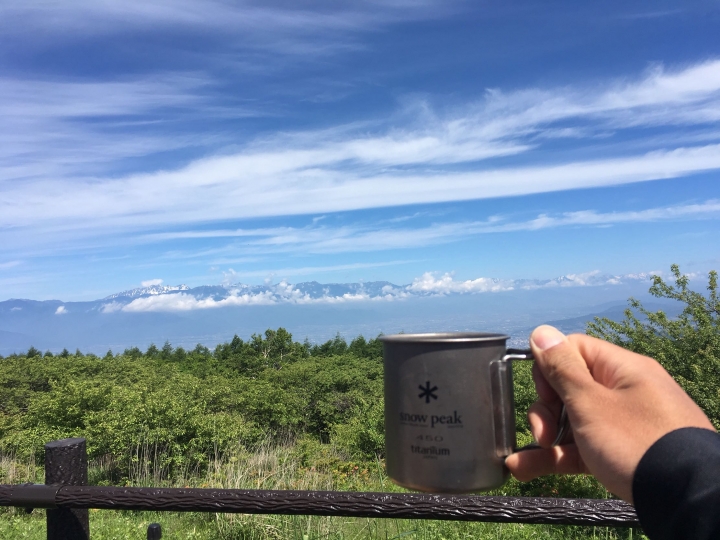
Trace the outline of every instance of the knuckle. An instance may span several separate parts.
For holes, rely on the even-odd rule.
[[[577,363],[577,357],[572,352],[563,347],[562,350],[554,351],[553,354],[548,354],[545,363],[546,375],[554,379],[567,376],[567,374],[575,370]]]
[[[541,370],[549,381],[553,381],[557,383],[561,383],[565,381],[575,384],[581,383],[585,376],[590,374],[589,368],[583,356],[575,346],[569,343],[567,343],[546,352],[540,364]]]

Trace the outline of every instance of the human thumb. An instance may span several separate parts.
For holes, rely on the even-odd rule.
[[[542,374],[564,402],[585,391],[592,385],[594,381],[586,362],[575,345],[568,340],[565,335],[555,328],[548,325],[542,325],[534,330],[530,338],[530,343],[537,364]]]

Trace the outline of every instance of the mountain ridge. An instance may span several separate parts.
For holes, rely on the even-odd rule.
[[[155,285],[122,291],[91,302],[116,302],[124,305],[107,304],[106,310],[116,310],[136,300],[169,295],[186,294],[198,300],[210,300],[217,302],[233,297],[264,297],[265,302],[346,299],[401,298],[408,295],[428,296],[433,295],[469,294],[540,288],[615,285],[630,281],[649,281],[654,274],[645,272],[619,275],[591,272],[583,274],[568,274],[549,279],[526,279],[478,278],[474,280],[456,281],[449,273],[439,277],[435,274],[427,273],[409,284],[399,285],[386,281],[335,283],[323,283],[311,281],[292,284],[284,280],[276,284],[251,285],[242,283],[215,285],[203,285],[192,287],[185,284],[173,285]],[[174,307],[167,303],[154,307],[159,311],[173,311]],[[145,308],[150,310],[150,304],[146,302]],[[209,303],[198,308],[213,306]],[[71,302],[55,301],[64,304]]]

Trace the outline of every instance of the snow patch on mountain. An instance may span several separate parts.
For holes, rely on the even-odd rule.
[[[135,298],[139,297],[161,295],[175,293],[182,291],[187,291],[191,289],[187,285],[181,284],[183,285],[171,286],[154,285],[150,286],[137,288],[116,293],[106,297],[102,300],[111,300],[124,297],[129,298]]]

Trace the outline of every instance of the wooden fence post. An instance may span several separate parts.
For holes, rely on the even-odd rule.
[[[147,533],[147,540],[162,540],[162,532],[161,525],[157,523],[153,523],[148,526]]]
[[[82,438],[71,438],[52,442],[45,444],[45,484],[56,484],[80,486],[88,485],[88,470],[86,446],[86,440]],[[47,510],[47,540],[89,540],[89,514],[88,509],[70,509],[61,508]]]

